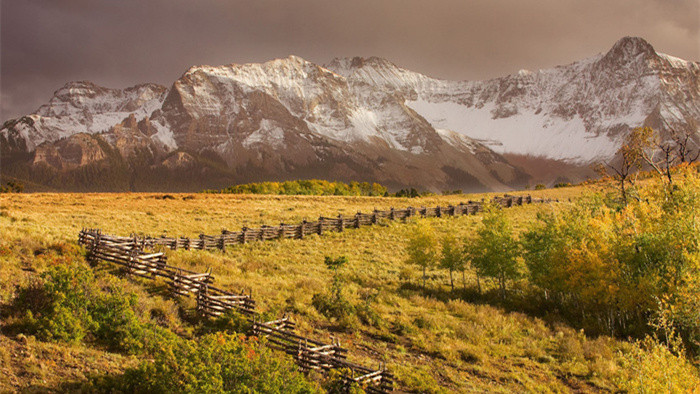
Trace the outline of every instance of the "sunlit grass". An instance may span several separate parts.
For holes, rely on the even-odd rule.
[[[405,263],[405,241],[416,221],[425,221],[435,228],[438,236],[450,233],[460,239],[469,235],[481,220],[479,215],[453,218],[411,219],[408,223],[383,221],[377,226],[307,237],[303,240],[285,240],[234,246],[222,251],[168,251],[169,264],[201,271],[212,268],[219,288],[251,291],[261,310],[292,313],[301,331],[325,341],[336,336],[349,349],[353,360],[375,367],[378,361],[386,361],[399,380],[400,386],[426,392],[453,391],[486,391],[501,392],[524,391],[614,391],[620,371],[619,352],[629,348],[628,344],[608,338],[590,338],[571,328],[487,304],[468,302],[474,291],[475,278],[470,272],[464,277],[469,291],[464,292],[461,274],[457,274],[457,291],[451,294],[446,272],[434,268],[428,272],[428,292],[419,286],[419,271]],[[217,234],[223,229],[236,230],[243,226],[257,227],[263,224],[294,223],[320,216],[347,215],[379,209],[444,205],[491,198],[492,194],[423,197],[418,199],[365,197],[262,196],[202,194],[173,194],[164,199],[162,194],[121,193],[117,194],[50,194],[2,195],[0,208],[1,248],[5,262],[0,268],[0,301],[9,299],[14,285],[29,280],[33,274],[30,270],[42,270],[33,257],[36,251],[61,241],[74,242],[81,227],[100,228],[107,233],[122,235],[135,233],[195,236],[200,233]],[[341,272],[346,280],[345,293],[350,301],[359,305],[368,294],[377,296],[372,306],[381,318],[375,327],[356,322],[348,326],[329,321],[311,305],[312,295],[325,291],[332,276],[323,263],[324,256],[347,256],[349,262]],[[569,205],[568,200],[591,190],[591,186],[532,191],[533,196],[559,199],[561,203],[515,207],[506,211],[516,230],[522,230],[539,210],[559,210]]]

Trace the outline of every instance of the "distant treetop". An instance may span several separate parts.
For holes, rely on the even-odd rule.
[[[311,180],[301,180],[278,182],[264,182],[235,185],[221,190],[205,190],[204,193],[247,194],[290,195],[323,195],[366,196],[385,196],[389,194],[387,188],[377,183],[359,182],[354,182],[347,183],[313,179]]]

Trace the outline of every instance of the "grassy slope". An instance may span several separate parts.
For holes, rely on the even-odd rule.
[[[84,381],[88,375],[97,375],[117,373],[137,364],[137,360],[133,357],[129,357],[79,346],[40,342],[31,337],[18,336],[13,339],[0,334],[0,392],[25,390],[39,392],[51,391],[56,390],[60,391],[69,384]]]
[[[292,310],[301,324],[300,329],[326,340],[334,334],[350,349],[355,360],[372,364],[384,358],[400,380],[402,386],[437,392],[442,387],[450,391],[573,391],[613,391],[617,368],[617,350],[625,350],[626,344],[605,338],[589,339],[570,328],[484,304],[466,301],[448,291],[446,274],[432,271],[428,295],[415,285],[399,279],[401,273],[406,274],[404,243],[411,226],[398,223],[385,223],[377,227],[310,237],[303,241],[290,240],[232,247],[225,252],[169,251],[171,264],[203,270],[212,267],[220,287],[251,289],[261,309]],[[53,241],[74,240],[80,227],[99,227],[110,233],[125,234],[132,232],[193,236],[201,232],[211,234],[227,228],[284,222],[293,223],[323,215],[348,214],[378,208],[446,204],[489,196],[452,196],[410,199],[355,197],[307,197],[174,194],[175,199],[159,199],[160,194],[28,194],[1,196],[0,229],[9,264],[0,265],[0,277],[12,279],[0,282],[0,301],[7,301],[15,284],[28,280],[33,274],[25,270],[33,267],[32,252]],[[357,303],[362,294],[374,292],[379,294],[374,306],[383,321],[379,327],[359,325],[356,330],[345,330],[328,321],[310,306],[313,293],[323,292],[331,277],[322,262],[325,255],[346,255],[350,261],[345,270],[348,296]],[[451,231],[461,235],[468,235],[480,217],[462,217],[443,219],[426,219],[442,234]],[[540,209],[560,209],[564,202],[557,205],[516,207],[507,211],[517,227],[522,227]],[[566,188],[531,193],[564,200],[582,193],[582,188]],[[473,291],[462,293],[464,298],[474,300]],[[474,277],[467,276],[467,286],[473,286]],[[414,272],[412,282],[417,283],[418,275]]]

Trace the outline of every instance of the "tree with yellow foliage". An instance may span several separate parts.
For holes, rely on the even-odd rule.
[[[410,236],[406,248],[408,256],[407,262],[413,264],[417,265],[422,268],[423,278],[423,286],[425,289],[426,283],[426,272],[427,268],[436,265],[439,255],[439,245],[433,228],[429,225],[423,222],[419,222]]]

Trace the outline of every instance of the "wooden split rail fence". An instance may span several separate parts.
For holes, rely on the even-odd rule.
[[[293,356],[302,371],[320,370],[325,372],[331,369],[340,370],[342,378],[348,387],[353,383],[359,384],[369,393],[386,393],[393,390],[393,376],[382,363],[376,370],[347,361],[347,349],[341,347],[338,340],[328,344],[299,335],[294,332],[295,324],[286,316],[280,319],[268,322],[260,322],[255,307],[255,302],[249,294],[231,292],[212,286],[214,279],[210,269],[204,274],[168,265],[166,256],[161,252],[154,253],[145,250],[147,243],[135,237],[120,237],[102,234],[100,230],[92,229],[83,229],[79,234],[79,243],[88,249],[88,258],[93,262],[100,260],[124,267],[129,274],[149,279],[166,278],[173,294],[179,296],[195,295],[197,302],[197,310],[205,316],[217,317],[232,309],[242,314],[252,325],[251,334],[267,338],[267,342],[270,347]]]
[[[206,250],[217,249],[224,250],[226,246],[248,243],[258,241],[267,241],[281,239],[302,239],[306,236],[314,234],[322,235],[327,232],[341,232],[349,228],[375,225],[380,219],[401,220],[413,217],[434,217],[472,215],[482,211],[485,203],[481,201],[471,201],[457,205],[415,208],[411,207],[403,209],[375,210],[371,213],[358,213],[349,217],[340,216],[336,217],[320,217],[315,221],[304,221],[295,225],[281,223],[277,226],[264,226],[260,228],[243,228],[239,231],[222,230],[220,235],[210,235],[200,234],[198,238],[176,237],[130,237],[136,242],[140,242],[143,246],[153,247],[159,245],[172,249],[193,249]],[[544,203],[552,201],[547,199],[537,199],[530,196],[516,196],[506,195],[493,197],[491,203],[505,207],[509,207],[537,203]]]

